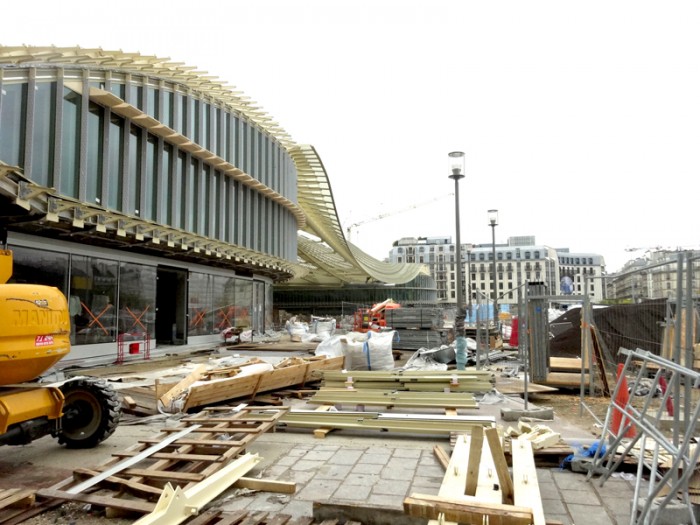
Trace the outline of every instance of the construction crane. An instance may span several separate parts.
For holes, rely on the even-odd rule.
[[[392,211],[383,213],[367,219],[353,223],[346,228],[347,238],[350,241],[351,234],[354,229],[362,225],[389,217],[397,214],[404,213],[425,205],[430,204],[436,201],[444,199],[444,198],[454,196],[454,193],[449,193],[428,200],[413,204],[409,206]]]

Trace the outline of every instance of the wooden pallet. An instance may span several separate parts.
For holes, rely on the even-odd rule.
[[[32,510],[37,514],[61,502],[78,501],[106,509],[107,516],[151,514],[163,492],[172,488],[187,491],[239,460],[247,447],[263,433],[274,430],[278,420],[287,412],[288,407],[244,407],[240,409],[229,407],[210,407],[197,414],[183,419],[174,427],[161,429],[161,433],[153,438],[139,440],[139,443],[122,452],[114,453],[112,459],[102,465],[92,468],[75,468],[72,477],[53,486],[36,492],[38,502]],[[285,485],[277,489],[289,492],[289,488],[283,483],[271,481],[268,486]]]

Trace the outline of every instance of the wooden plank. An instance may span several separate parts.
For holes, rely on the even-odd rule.
[[[572,372],[576,373],[581,371],[582,364],[582,360],[576,357],[572,358],[551,356],[549,360],[549,370],[555,371],[566,372]],[[587,362],[584,366],[585,370],[588,370]]]
[[[134,494],[146,498],[159,497],[163,490],[156,487],[123,479],[115,475],[116,476],[110,476],[101,482],[102,485],[114,490],[115,492],[119,492],[125,489]],[[92,478],[99,475],[101,471],[81,468],[74,470],[73,474],[76,481],[81,481]]]
[[[35,501],[35,491],[28,489],[7,489],[0,492],[0,509],[11,508],[15,509],[18,508],[29,508]]]
[[[513,486],[511,477],[508,469],[508,465],[503,450],[501,439],[497,428],[489,428],[484,430],[489,445],[501,488],[502,496],[502,502],[509,505],[513,504]]]
[[[502,498],[501,487],[495,474],[495,464],[491,452],[488,440],[483,442],[483,448],[479,468],[478,482],[475,496],[481,501],[493,503],[502,503]]]
[[[580,387],[581,381],[581,373],[574,373],[551,372],[548,373],[544,382],[546,385],[573,388]],[[584,381],[587,385],[589,381],[589,375],[587,372],[584,376]]]
[[[288,494],[294,494],[296,491],[296,483],[254,478],[245,477],[241,477],[234,483],[233,487],[240,488],[245,488],[255,490]]]
[[[546,522],[539,488],[536,468],[532,446],[528,440],[524,438],[519,438],[511,443],[511,448],[513,476],[514,504],[517,506],[527,506],[532,509],[533,517],[532,525],[545,525]]]
[[[442,446],[436,444],[433,448],[434,455],[443,468],[447,469],[449,462],[449,456]]]
[[[163,395],[159,399],[167,411],[170,408],[172,403],[176,399],[189,389],[192,384],[200,380],[207,372],[208,368],[206,364],[199,365],[191,372]]]
[[[464,495],[475,496],[478,484],[479,464],[480,464],[483,445],[483,441],[484,433],[482,428],[475,428],[471,433],[471,437],[469,451],[469,455],[467,467],[467,476]]]
[[[533,517],[531,508],[495,503],[483,502],[474,497],[465,496],[453,498],[415,493],[404,499],[404,510],[407,515],[428,519],[437,520],[442,515],[450,521],[466,524],[480,524],[484,522],[483,516],[488,516],[488,525],[531,525]]]

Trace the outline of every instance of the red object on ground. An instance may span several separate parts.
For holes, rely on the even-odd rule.
[[[626,378],[623,374],[624,365],[620,363],[617,370],[617,377],[618,383],[617,394],[614,402],[611,425],[611,429],[615,436],[619,436],[620,431],[624,429],[626,425],[630,422],[628,417],[624,415],[622,411],[618,407],[626,408],[629,402],[629,391]],[[623,437],[631,438],[635,437],[636,433],[635,426],[631,426]]]
[[[517,317],[513,317],[511,323],[511,333],[509,341],[509,345],[512,347],[517,347],[519,343],[518,339],[519,335],[518,326],[519,326]]]
[[[666,398],[666,406],[667,412],[669,416],[673,416],[674,412],[673,400],[671,396]],[[659,383],[661,387],[663,395],[665,395],[668,387],[666,380],[663,376],[659,376]]]

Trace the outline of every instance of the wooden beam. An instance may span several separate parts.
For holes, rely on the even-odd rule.
[[[264,491],[287,494],[294,494],[296,491],[296,483],[292,482],[287,482],[246,477],[241,477],[234,483],[233,487],[238,488],[246,488],[252,490]]]
[[[449,456],[446,452],[443,447],[439,445],[435,445],[433,448],[434,455],[443,468],[447,470],[449,463]]]
[[[488,525],[531,525],[533,518],[532,510],[527,507],[518,507],[511,505],[483,502],[475,498],[464,496],[457,498],[452,498],[414,493],[404,499],[404,510],[407,515],[435,520],[442,514],[447,520],[463,524],[484,524],[484,516],[488,516]]]
[[[189,374],[159,398],[165,409],[169,410],[173,401],[184,392],[188,390],[191,385],[206,375],[207,371],[207,365],[203,364],[198,366]]]
[[[482,452],[484,433],[482,428],[474,428],[471,433],[471,437],[469,451],[469,455],[467,469],[467,476],[464,494],[470,496],[475,496],[478,483],[479,466]]]
[[[503,449],[501,439],[497,428],[489,428],[484,430],[496,468],[497,473],[502,493],[502,502],[506,504],[513,504],[513,485],[508,466]]]
[[[538,482],[537,474],[533,451],[531,444],[526,438],[522,437],[511,441],[511,451],[513,468],[514,504],[518,506],[527,506],[531,507],[533,515],[533,520],[532,525],[546,525]]]

